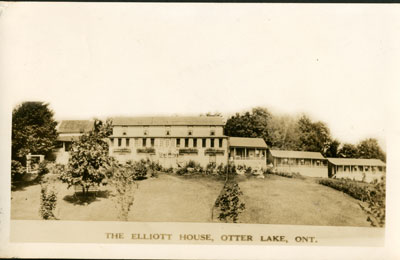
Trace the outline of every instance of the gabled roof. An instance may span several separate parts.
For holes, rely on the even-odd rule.
[[[267,148],[267,146],[265,142],[262,138],[255,138],[237,137],[229,137],[229,146],[232,147],[244,147],[263,148]]]
[[[94,127],[94,121],[88,120],[64,120],[62,121],[61,121],[58,127],[58,133],[62,134],[65,133],[85,133],[91,131]]]
[[[277,150],[270,150],[271,153],[273,157],[282,158],[290,158],[309,159],[319,159],[323,160],[325,159],[322,155],[322,154],[318,152],[298,151]]]
[[[80,137],[81,136],[73,135],[62,135],[64,136],[59,136],[57,137],[57,141],[62,141],[66,142],[71,141],[78,141]]]
[[[365,166],[386,166],[386,164],[380,160],[378,159],[364,159],[346,158],[327,158],[329,162],[335,165],[342,165]]]
[[[222,117],[212,116],[158,116],[154,117],[116,117],[112,119],[113,125],[124,126],[151,126],[149,125],[156,126],[154,125],[161,126],[177,125],[200,126],[198,125],[207,126],[223,126],[224,124]]]

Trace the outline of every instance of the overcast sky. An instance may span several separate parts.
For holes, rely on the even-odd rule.
[[[236,4],[203,4],[45,3],[10,3],[3,10],[0,21],[0,76],[2,109],[10,114],[13,107],[21,101],[36,100],[49,102],[58,119],[80,119],[118,115],[198,114],[217,111],[225,114],[249,109],[255,106],[264,106],[277,113],[308,113],[313,119],[325,121],[332,131],[332,135],[341,141],[355,143],[366,137],[376,137],[385,149],[387,129],[396,114],[394,107],[399,97],[399,5],[384,5]]]

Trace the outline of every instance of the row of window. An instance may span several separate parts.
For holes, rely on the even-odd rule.
[[[170,126],[166,126],[165,129],[165,134],[166,136],[170,136],[171,134],[171,128]],[[149,128],[148,126],[144,126],[143,129],[143,135],[145,135],[145,136],[149,135]],[[188,136],[192,136],[193,134],[193,126],[188,126],[188,131],[187,129]],[[215,136],[215,131],[216,133],[215,126],[212,126],[210,130],[210,134],[211,136]],[[124,127],[122,133],[123,131],[123,135],[126,135],[127,133],[127,127]]]
[[[209,147],[213,148],[216,147],[223,147],[223,138],[183,138],[166,139],[144,138],[134,138],[134,146],[139,147],[156,147],[154,146],[163,147],[169,147],[174,145],[176,148],[183,147],[187,148],[192,147],[194,148],[199,147],[207,148],[207,139],[209,140]],[[114,146],[122,147],[123,143],[123,139],[125,139],[125,146],[129,148],[131,139],[129,138],[116,138],[116,145],[114,142],[114,138],[111,138],[111,145]]]

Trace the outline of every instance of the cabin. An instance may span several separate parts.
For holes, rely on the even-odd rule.
[[[113,129],[113,134],[109,137],[110,141],[109,154],[121,162],[132,161],[138,161],[142,159],[149,159],[156,162],[167,168],[171,167],[174,168],[183,166],[190,161],[194,161],[198,163],[203,167],[210,163],[214,163],[218,165],[227,163],[228,155],[227,151],[228,145],[228,137],[223,134],[223,128],[224,124],[222,117],[204,116],[156,116],[154,117],[117,117],[112,119]]]
[[[272,167],[273,171],[281,172],[298,173],[304,176],[315,177],[328,177],[327,159],[319,152],[294,151],[284,150],[269,150],[267,162]]]
[[[255,168],[266,169],[267,150],[268,148],[265,142],[262,138],[256,138],[234,137],[229,137],[229,157],[230,161],[236,165],[240,165],[248,167]]]
[[[88,120],[63,120],[58,124],[57,129],[58,135],[57,139],[56,146],[52,153],[55,158],[55,162],[61,164],[67,164],[69,159],[69,153],[73,141],[77,141],[81,135],[90,131],[94,129],[94,121]]]
[[[359,181],[371,182],[376,179],[380,180],[381,177],[385,174],[386,170],[386,164],[378,159],[364,159],[342,158],[327,158],[328,162],[328,174],[330,178],[348,178]]]

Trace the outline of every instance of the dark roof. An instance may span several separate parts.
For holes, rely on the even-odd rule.
[[[58,131],[60,134],[63,133],[83,133],[91,131],[94,127],[94,121],[88,120],[62,120],[58,127]]]
[[[222,117],[197,116],[196,116],[159,116],[155,117],[116,117],[112,119],[113,125],[126,126],[130,125],[135,126],[140,126],[155,125],[159,126],[178,125],[205,125],[203,126],[209,125],[222,126],[224,125]]]
[[[237,137],[229,137],[229,146],[232,147],[246,147],[263,148],[267,148],[267,146],[265,142],[262,138],[255,138]]]
[[[284,158],[295,158],[314,159],[325,159],[322,155],[321,153],[317,152],[297,151],[276,150],[270,150],[271,153],[273,157]]]
[[[329,162],[335,165],[344,165],[363,166],[386,166],[386,164],[380,160],[378,159],[365,159],[347,158],[327,158]]]

